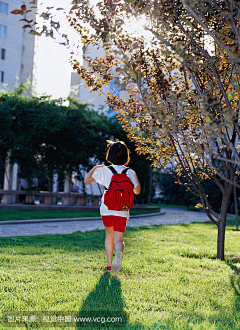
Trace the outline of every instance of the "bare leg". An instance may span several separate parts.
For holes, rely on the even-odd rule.
[[[114,232],[113,227],[105,227],[106,236],[105,241],[105,247],[107,258],[107,266],[111,266],[112,262],[113,253],[114,245]]]
[[[122,232],[114,231],[114,241],[115,249],[116,251],[120,251],[123,252],[124,247],[124,243],[123,241],[124,237],[124,233]]]
[[[112,264],[111,271],[114,273],[118,272],[121,268],[122,262],[122,254],[124,247],[123,239],[124,237],[124,233],[116,231],[114,231],[114,239],[115,249],[116,251],[114,260]]]

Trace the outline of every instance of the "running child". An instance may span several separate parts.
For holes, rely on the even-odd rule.
[[[139,194],[141,190],[140,184],[137,176],[135,172],[126,166],[130,161],[130,154],[129,150],[124,142],[120,141],[115,142],[109,141],[108,147],[106,155],[106,159],[112,166],[98,165],[92,168],[86,176],[84,182],[85,184],[89,184],[96,182],[104,186],[105,188],[101,203],[100,212],[105,229],[106,234],[105,243],[105,247],[107,258],[107,265],[104,269],[107,271],[117,272],[120,270],[122,262],[122,256],[124,248],[124,244],[123,239],[126,228],[127,220],[129,217],[129,212],[128,207],[123,206],[120,210],[114,210],[115,206],[111,207],[108,203],[108,207],[103,202],[107,203],[104,198],[107,191],[110,187],[110,182],[112,185],[112,179],[114,175],[120,177],[122,176],[117,174],[126,174],[126,183],[132,185],[132,190],[135,195]],[[115,247],[115,257],[112,263],[114,245]]]

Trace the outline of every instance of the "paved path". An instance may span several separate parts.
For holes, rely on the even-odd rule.
[[[8,224],[0,226],[0,237],[27,236],[39,235],[46,234],[70,234],[74,232],[79,231],[84,232],[99,229],[104,229],[104,227],[101,220],[92,220],[90,221],[75,221],[53,222],[36,223],[20,224]],[[148,217],[133,218],[128,220],[128,226],[133,227],[147,225],[159,225],[157,224],[168,225],[182,223],[200,222],[204,222],[209,221],[208,217],[202,212],[186,211],[186,210],[170,208],[161,208],[161,211],[165,212],[165,214]]]

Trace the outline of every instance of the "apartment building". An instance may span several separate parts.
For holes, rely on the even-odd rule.
[[[21,27],[26,23],[18,21],[22,18],[20,15],[15,15],[11,14],[11,11],[19,8],[22,3],[17,0],[0,0],[0,86],[6,83],[11,91],[14,87],[18,78],[20,83],[24,83],[29,78],[32,82],[33,74],[33,67],[34,51],[35,37]],[[35,9],[30,13],[28,13],[27,19],[35,19]]]
[[[22,28],[25,22],[19,21],[22,17],[19,15],[10,14],[15,9],[19,9],[23,3],[18,0],[0,0],[0,90],[5,83],[9,89],[13,90],[17,82],[20,84],[25,82],[28,78],[32,83],[33,75],[33,67],[34,53],[35,37]],[[18,170],[18,164],[11,165],[8,158],[5,165],[4,182],[4,190],[17,190],[18,178],[17,174]],[[7,203],[16,201],[16,194],[10,202],[10,196],[6,194],[3,198],[2,202]],[[33,11],[28,13],[27,20],[35,19],[36,12],[34,8]],[[26,94],[30,94],[30,89]]]

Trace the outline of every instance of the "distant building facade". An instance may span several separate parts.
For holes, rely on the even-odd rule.
[[[4,84],[6,84],[9,90],[13,90],[16,84],[18,78],[18,83],[21,84],[27,81],[28,78],[32,83],[33,77],[34,53],[35,39],[34,35],[29,34],[29,30],[21,29],[26,22],[18,22],[23,16],[11,14],[11,11],[19,8],[22,2],[15,0],[0,0],[0,89],[2,89]],[[19,184],[18,175],[18,164],[10,164],[9,157],[6,160],[3,184],[3,190],[17,190]],[[16,202],[16,195],[11,196],[5,193],[2,200],[3,203],[12,203]],[[26,15],[28,20],[35,20],[36,10],[34,9]],[[32,91],[28,90],[25,94],[29,95]]]
[[[29,34],[29,30],[22,29],[22,26],[27,22],[19,22],[22,16],[11,14],[10,12],[15,9],[19,9],[20,5],[19,0],[0,0],[0,88],[3,84],[7,84],[9,89],[12,91],[16,83],[17,77],[19,78],[19,84],[24,83],[29,78],[32,83],[33,76],[33,69],[35,37],[34,35]],[[32,12],[27,14],[27,19],[35,19],[35,8]]]

